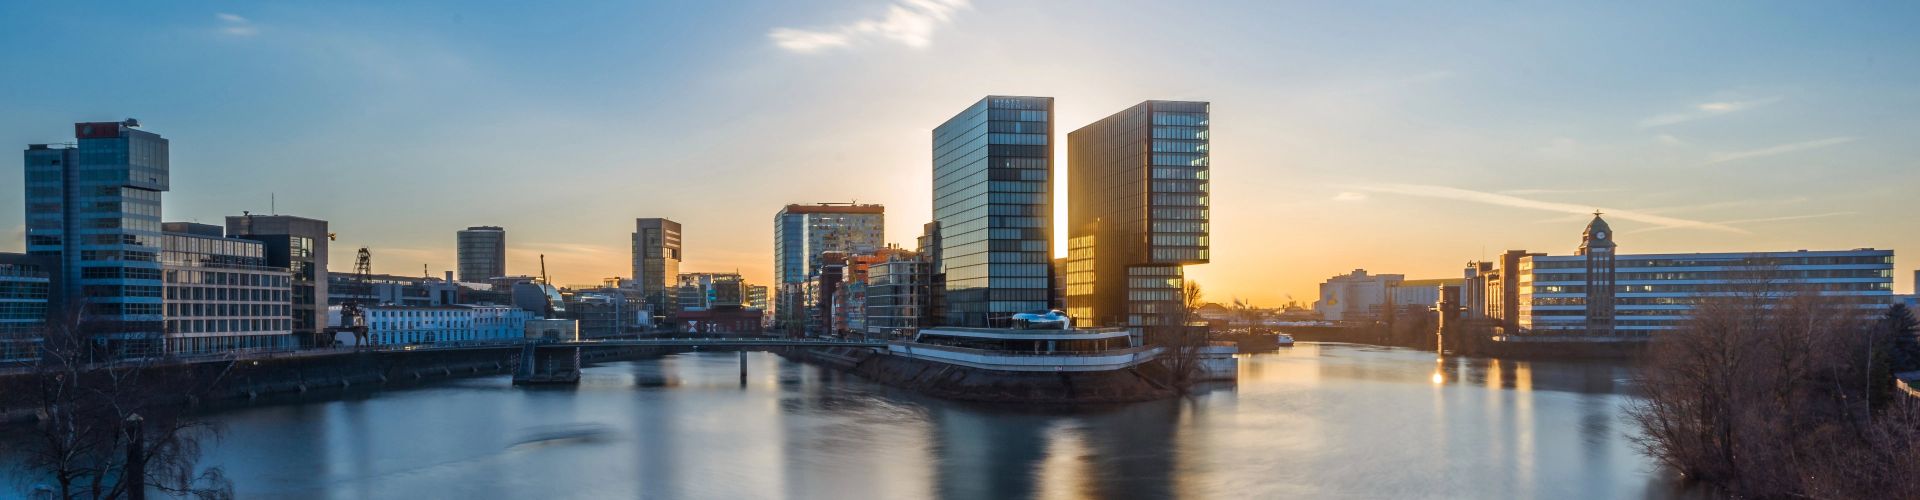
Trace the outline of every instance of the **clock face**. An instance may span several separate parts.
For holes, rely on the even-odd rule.
[[[1600,231],[1595,233],[1596,239],[1606,239],[1608,234],[1604,231]]]

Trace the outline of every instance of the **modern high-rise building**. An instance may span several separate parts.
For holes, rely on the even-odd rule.
[[[1184,317],[1184,266],[1209,262],[1209,102],[1146,101],[1069,133],[1069,255],[1065,266],[1068,314],[1091,325],[1133,328],[1139,334],[1158,327],[1178,326]]]
[[[48,256],[34,256],[12,253],[0,253],[0,364],[31,361],[38,358],[49,318],[49,298],[55,287],[52,281],[56,272],[56,260]]]
[[[457,267],[460,282],[485,283],[490,279],[506,276],[506,236],[503,228],[496,226],[475,226],[457,232]]]
[[[262,242],[266,253],[267,265],[287,269],[291,277],[292,330],[311,339],[317,339],[327,329],[329,232],[327,221],[294,216],[246,214],[226,217],[226,232],[228,236]],[[326,344],[331,340],[322,340],[318,344]]]
[[[674,297],[682,260],[682,227],[680,223],[663,218],[638,218],[636,222],[636,229],[632,236],[632,262],[633,278],[643,293],[648,306],[657,318],[671,313],[676,303]]]
[[[163,330],[163,283],[159,255],[161,251],[161,194],[169,189],[169,141],[157,134],[142,130],[134,119],[121,122],[91,122],[74,124],[75,142],[69,145],[32,144],[24,153],[27,253],[59,259],[60,280],[53,301],[58,307],[78,309],[87,329],[117,349],[157,349]]]
[[[829,252],[851,254],[872,252],[884,246],[884,206],[875,204],[821,203],[812,205],[790,204],[777,213],[774,222],[774,310],[776,321],[780,326],[816,324],[819,318],[808,318],[812,307],[819,302],[818,291],[813,285],[823,265],[822,256]]]
[[[1046,97],[986,96],[932,130],[933,214],[938,230],[938,272],[944,275],[945,306],[941,322],[948,326],[983,327],[1007,324],[1012,314],[1047,309],[1052,302],[1051,270],[1052,238],[1053,98]]]
[[[1893,303],[1892,282],[1894,251],[1867,248],[1835,251],[1748,252],[1614,255],[1613,233],[1598,215],[1586,228],[1580,252],[1570,256],[1524,255],[1518,265],[1518,280],[1517,328],[1534,332],[1598,335],[1655,333],[1680,328],[1698,304],[1713,297],[1760,287],[1778,287],[1785,290],[1804,290],[1849,302],[1874,313]]]
[[[270,265],[264,243],[258,241],[225,237],[221,226],[181,222],[163,223],[161,263],[165,274],[165,351],[171,353],[203,353],[242,349],[283,348],[296,346],[292,333],[291,277],[288,268]]]

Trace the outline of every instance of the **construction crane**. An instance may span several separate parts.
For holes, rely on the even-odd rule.
[[[545,300],[544,315],[547,318],[555,318],[555,310],[552,299],[552,294],[546,289],[542,289],[541,294]],[[557,293],[557,287],[553,287],[547,274],[544,258],[544,254],[539,255],[541,274],[541,283],[542,287],[551,288]]]

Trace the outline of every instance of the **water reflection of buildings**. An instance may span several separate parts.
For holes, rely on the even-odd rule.
[[[1039,414],[987,407],[939,405],[930,413],[935,454],[941,456],[935,472],[935,493],[942,498],[1030,498],[1034,497],[1165,498],[1173,496],[1176,482],[1176,430],[1181,418],[1178,400],[1160,400],[1091,413],[1083,411],[1061,414]]]

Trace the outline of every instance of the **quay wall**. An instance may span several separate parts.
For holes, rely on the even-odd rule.
[[[1129,369],[1104,371],[1017,372],[980,369],[886,354],[869,349],[788,349],[783,356],[848,372],[878,383],[913,390],[939,398],[963,401],[994,403],[1073,404],[1125,403],[1173,397],[1179,393],[1176,389],[1159,381],[1167,379],[1166,368],[1157,362],[1148,362]]]

